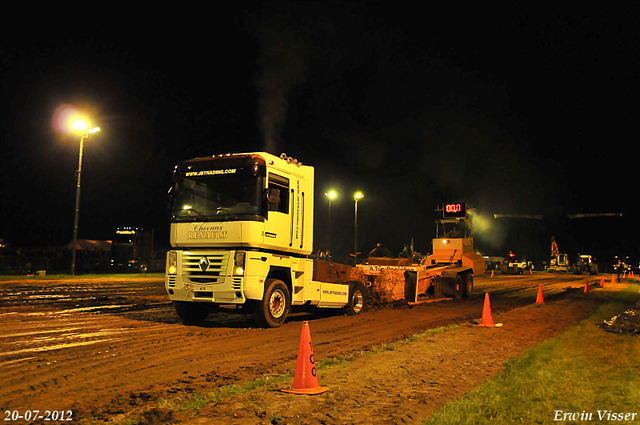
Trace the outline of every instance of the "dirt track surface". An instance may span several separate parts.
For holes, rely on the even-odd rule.
[[[160,278],[150,278],[6,281],[0,283],[0,404],[1,410],[71,410],[75,420],[92,418],[104,422],[157,407],[158,400],[214,391],[224,385],[239,384],[267,375],[277,375],[295,370],[302,321],[309,321],[316,360],[357,354],[354,361],[323,370],[319,383],[333,388],[330,392],[315,397],[286,395],[269,387],[241,396],[224,399],[197,412],[164,412],[155,410],[141,423],[413,423],[420,420],[452,398],[457,397],[499,371],[505,362],[535,343],[548,338],[583,319],[605,299],[584,293],[585,277],[539,273],[529,276],[476,277],[474,296],[467,300],[447,300],[398,309],[390,308],[372,310],[355,318],[339,315],[321,317],[302,313],[293,315],[280,329],[256,329],[249,317],[232,313],[215,314],[202,323],[184,325],[174,314]],[[424,330],[452,324],[467,324],[459,329],[407,344],[396,350],[368,356],[360,355],[376,345],[399,341]],[[489,292],[494,321],[506,324],[500,329],[478,328],[468,323],[480,320],[485,292]],[[622,288],[626,283],[599,288],[600,277],[588,276],[591,289],[602,294]],[[522,309],[533,304],[540,284],[543,288],[545,304]]]

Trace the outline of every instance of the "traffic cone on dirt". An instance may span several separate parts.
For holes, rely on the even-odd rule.
[[[489,293],[486,293],[484,303],[482,315],[480,324],[477,326],[495,327],[493,320],[490,305]]]
[[[605,285],[604,276],[601,276],[601,280],[600,285],[601,283],[601,288],[605,288]]]
[[[318,384],[316,367],[310,335],[308,321],[304,321],[303,324],[298,356],[294,378],[293,387],[289,389],[282,389],[281,391],[294,394],[313,395],[324,393],[330,390],[328,387],[320,387]]]
[[[494,270],[492,270],[491,273],[491,277],[494,277]]]
[[[543,293],[542,288],[542,284],[540,284],[538,293],[537,295],[536,304],[544,304]]]
[[[617,283],[616,280],[615,273],[614,275],[613,273],[611,282],[612,284]]]
[[[584,293],[588,293],[590,292],[588,283],[588,279],[585,279],[585,284]]]
[[[530,275],[534,274],[532,273],[532,269],[528,270],[530,271]]]

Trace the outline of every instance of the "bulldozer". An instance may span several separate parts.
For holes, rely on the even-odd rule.
[[[386,258],[370,257],[366,263],[358,265],[367,281],[371,297],[381,303],[393,303],[399,301],[414,304],[433,298],[450,297],[457,298],[470,297],[473,290],[473,276],[485,273],[485,259],[474,252],[474,242],[471,233],[471,220],[468,216],[466,204],[456,203],[438,206],[436,212],[442,212],[442,217],[436,220],[436,237],[432,241],[432,253],[426,256],[412,255],[407,258]]]

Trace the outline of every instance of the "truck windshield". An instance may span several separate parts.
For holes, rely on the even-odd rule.
[[[260,221],[264,219],[262,212],[263,177],[259,176],[241,173],[224,175],[201,176],[191,178],[184,175],[175,177],[175,185],[173,189],[172,204],[172,221],[213,221],[246,220]]]

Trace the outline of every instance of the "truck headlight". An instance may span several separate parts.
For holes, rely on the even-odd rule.
[[[236,251],[234,258],[234,262],[233,273],[234,276],[240,276],[244,275],[245,261],[245,251]]]
[[[169,251],[167,255],[168,255],[168,259],[167,272],[168,274],[173,275],[177,274],[177,252],[175,251]]]

